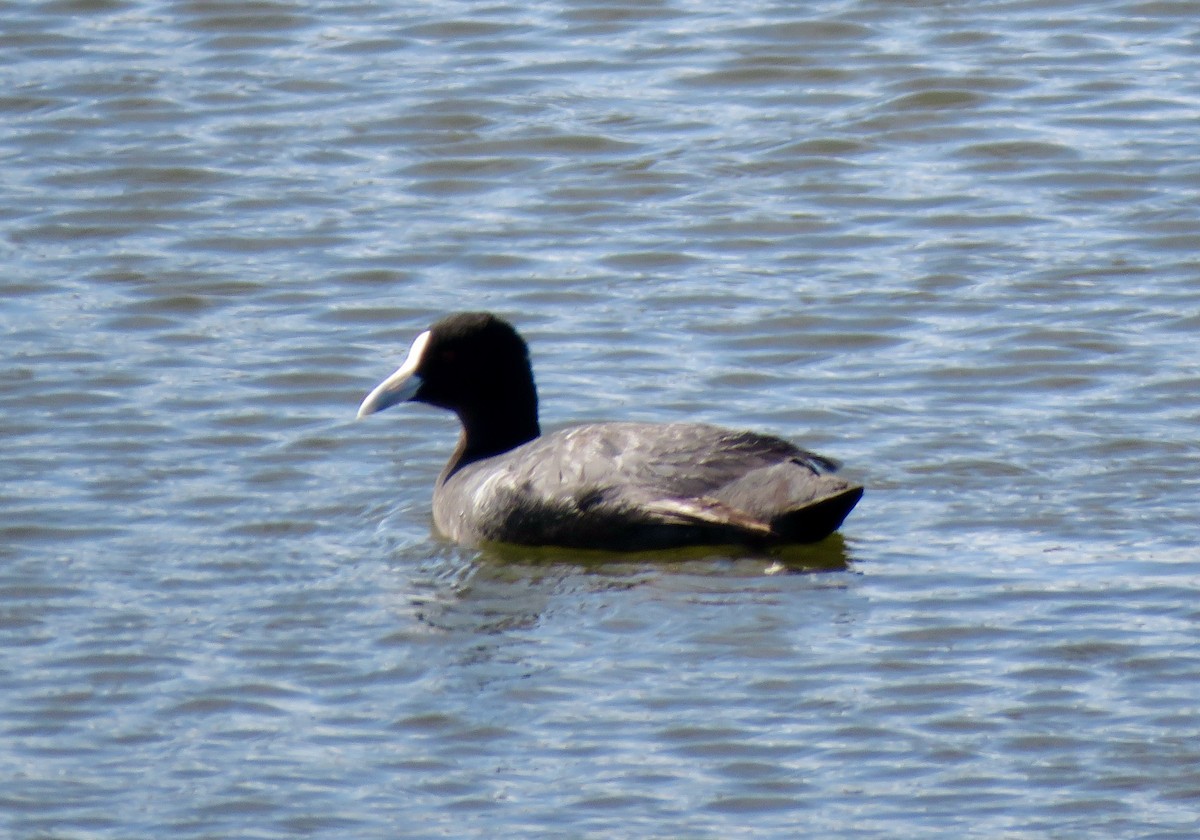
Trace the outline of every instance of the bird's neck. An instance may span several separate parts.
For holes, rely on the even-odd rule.
[[[442,476],[443,481],[460,469],[472,463],[507,452],[538,437],[540,433],[536,393],[510,394],[504,402],[486,401],[480,407],[466,406],[458,412],[463,429],[456,449]]]

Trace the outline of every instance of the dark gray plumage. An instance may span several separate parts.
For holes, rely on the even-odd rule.
[[[403,366],[367,396],[359,410],[360,417],[410,399],[455,411],[464,425],[457,449],[437,481],[432,504],[437,528],[456,542],[471,544],[489,541],[616,550],[636,550],[698,544],[768,544],[818,541],[837,529],[862,496],[862,487],[836,476],[834,463],[776,437],[701,424],[595,423],[541,435],[537,419],[537,397],[525,343],[509,324],[487,313],[464,313],[447,317],[416,338]]]

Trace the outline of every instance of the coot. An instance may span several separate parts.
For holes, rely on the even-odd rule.
[[[463,426],[458,445],[437,481],[432,501],[436,528],[456,542],[473,545],[488,541],[627,551],[702,544],[769,544],[818,541],[835,531],[860,499],[863,488],[836,475],[834,462],[773,436],[695,423],[660,424],[624,422],[584,424],[541,435],[536,391],[526,343],[509,323],[489,313],[460,313],[444,318],[416,337],[402,366],[373,390],[357,410],[360,418],[408,400],[455,411]]]

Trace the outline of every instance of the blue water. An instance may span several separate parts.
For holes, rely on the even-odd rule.
[[[725,10],[690,4],[273,3],[56,2],[5,6],[0,69],[0,326],[0,833],[16,838],[245,837],[1193,837],[1200,789],[1197,496],[1200,378],[1192,345],[1200,320],[1197,24],[1188,3],[752,4]],[[718,550],[651,556],[455,548],[431,530],[429,493],[458,433],[450,416],[412,405],[354,423],[356,405],[433,319],[467,307],[506,314],[531,341],[546,427],[587,419],[697,420],[772,431],[842,461],[868,492],[839,537],[761,557]]]

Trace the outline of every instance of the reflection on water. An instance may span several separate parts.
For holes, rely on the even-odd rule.
[[[761,550],[742,546],[695,547],[614,554],[610,552],[497,544],[489,544],[473,560],[478,565],[539,568],[557,566],[569,567],[581,573],[608,574],[621,570],[635,570],[650,566],[662,572],[688,572],[703,575],[752,575],[779,569],[795,572],[841,571],[848,568],[850,560],[845,538],[839,533],[820,543],[809,545],[786,545]]]
[[[605,593],[626,591],[639,586],[652,586],[668,575],[709,583],[729,579],[737,592],[743,579],[770,575],[845,571],[851,566],[843,537],[837,535],[815,546],[784,546],[763,555],[739,548],[690,548],[616,555],[611,553],[493,544],[481,550],[448,549],[438,562],[425,569],[426,588],[412,602],[416,617],[431,628],[448,632],[497,634],[537,625],[549,602],[563,597],[604,599]]]

